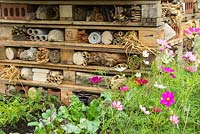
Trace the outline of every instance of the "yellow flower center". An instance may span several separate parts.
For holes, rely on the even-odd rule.
[[[168,101],[171,99],[169,97],[165,99]]]

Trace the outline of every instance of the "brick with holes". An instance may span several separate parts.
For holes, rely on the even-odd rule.
[[[2,3],[0,6],[1,14],[1,18],[4,19],[22,20],[26,20],[31,18],[29,17],[31,13],[32,14],[34,11],[34,7],[30,5],[26,4],[12,4]]]

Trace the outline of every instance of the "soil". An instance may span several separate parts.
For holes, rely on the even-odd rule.
[[[23,134],[30,133],[34,134],[34,127],[30,127],[26,125],[29,124],[25,121],[21,120],[14,126],[7,126],[1,129],[7,134],[12,133],[18,133]]]

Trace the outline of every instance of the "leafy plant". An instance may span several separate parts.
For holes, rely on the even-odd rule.
[[[48,105],[52,102],[49,96],[48,99],[43,98],[40,93],[39,93],[33,98],[23,98],[19,96],[14,96],[10,98],[6,98],[2,96],[0,98],[0,106],[1,104],[0,111],[0,127],[4,127],[8,125],[15,126],[15,124],[21,120],[28,121],[28,122],[30,121],[37,120],[37,116],[38,118],[40,115],[39,113],[44,110],[45,110]],[[44,100],[48,100],[45,102],[44,104]]]
[[[98,105],[98,101],[96,100],[92,101],[90,106],[85,106],[76,96],[72,96],[71,99],[71,103],[69,107],[64,106],[60,106],[58,110],[57,111],[53,104],[51,108],[46,110],[46,112],[42,113],[42,118],[37,122],[31,122],[27,125],[31,126],[35,126],[36,127],[34,132],[37,134],[50,133],[60,134],[69,133],[74,133],[91,134],[95,134],[97,130],[98,130],[100,125],[100,121],[98,119],[98,112],[100,112],[100,109],[96,108]]]

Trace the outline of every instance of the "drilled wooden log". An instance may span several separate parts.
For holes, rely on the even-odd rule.
[[[82,53],[83,52],[75,52],[73,55],[73,63],[77,65],[87,65],[86,59],[84,57]]]
[[[102,43],[107,45],[111,44],[113,40],[113,36],[111,32],[109,31],[104,31],[102,34]]]
[[[32,68],[27,68],[23,67],[21,70],[21,78],[27,80],[32,80],[33,79],[33,75]]]
[[[5,54],[7,58],[7,59],[12,60],[16,59],[17,57],[17,50],[18,49],[9,47],[5,49]]]
[[[60,51],[58,50],[50,50],[49,54],[49,58],[50,62],[55,63],[59,63],[61,59]]]
[[[65,36],[63,31],[58,29],[53,29],[55,30],[51,30],[48,35],[48,41],[53,41],[51,42],[56,41],[61,42],[65,40],[64,38]]]

